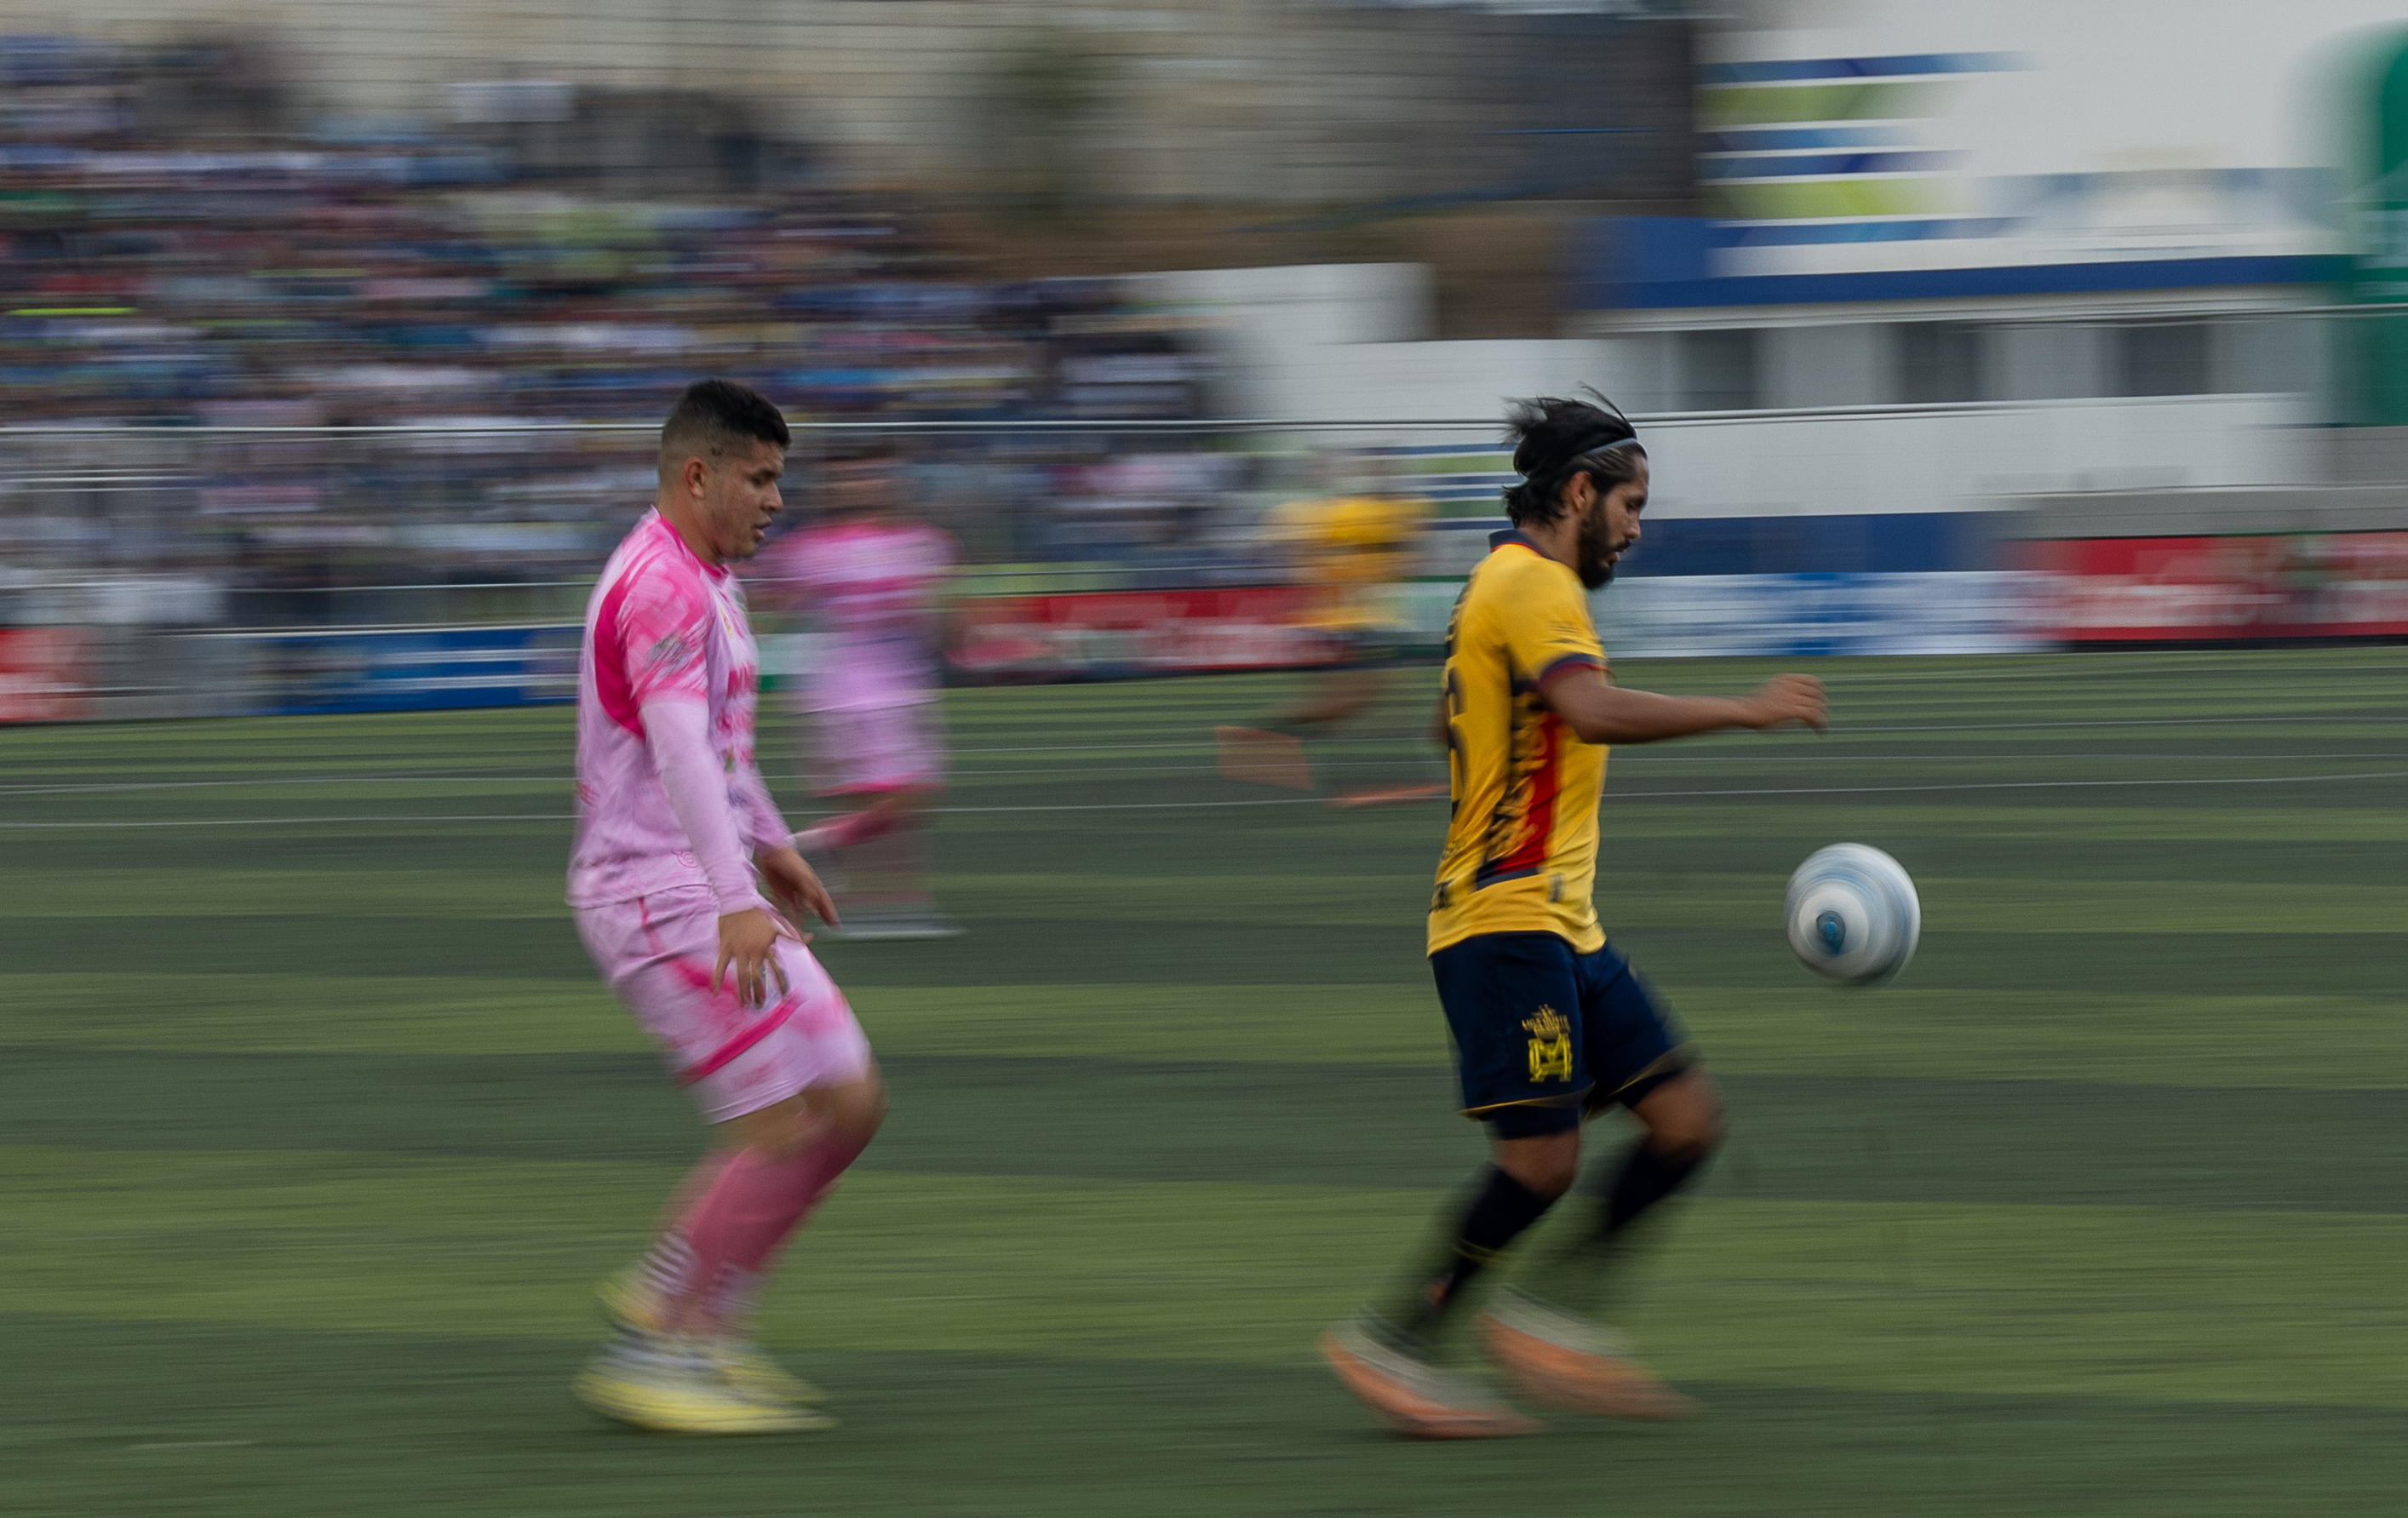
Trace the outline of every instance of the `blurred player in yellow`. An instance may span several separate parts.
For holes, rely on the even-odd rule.
[[[1289,502],[1275,509],[1267,524],[1268,538],[1282,550],[1292,580],[1308,589],[1309,599],[1298,623],[1312,634],[1317,654],[1330,665],[1312,674],[1300,697],[1253,726],[1225,725],[1216,730],[1225,777],[1310,792],[1315,784],[1303,741],[1358,717],[1374,707],[1393,682],[1392,664],[1407,628],[1400,586],[1415,571],[1427,503],[1399,488],[1378,468],[1379,461],[1368,453],[1324,466],[1332,493]],[[1440,795],[1445,786],[1432,783],[1341,791],[1340,803],[1362,804]],[[1362,489],[1344,489],[1348,473],[1361,480]]]

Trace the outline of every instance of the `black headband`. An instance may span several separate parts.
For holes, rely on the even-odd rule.
[[[1572,456],[1601,451],[1612,445],[1636,441],[1635,430],[1618,419],[1611,420],[1599,417],[1582,442],[1570,451]]]
[[[1606,456],[1626,448],[1636,448],[1640,446],[1638,437],[1634,435],[1613,438],[1599,445],[1584,449],[1566,461],[1559,468],[1565,471],[1577,469],[1584,465],[1601,463]]]
[[[1613,439],[1597,447],[1583,450],[1572,462],[1576,463],[1584,459],[1598,458],[1627,447],[1638,447],[1640,439],[1633,435]]]
[[[1640,447],[1640,440],[1635,434],[1609,425],[1591,432],[1580,446],[1570,451],[1562,464],[1555,466],[1555,470],[1568,470],[1586,462],[1598,462],[1604,455],[1627,447]],[[1527,470],[1523,472],[1526,478],[1546,471]],[[1517,459],[1516,468],[1521,469]]]

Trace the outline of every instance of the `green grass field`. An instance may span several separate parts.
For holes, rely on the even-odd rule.
[[[630,1253],[700,1139],[689,1110],[587,967],[560,902],[571,724],[564,709],[20,730],[0,735],[0,1511],[50,1514],[2366,1514],[2395,1502],[2408,1411],[2408,650],[1832,662],[1833,735],[1730,738],[1616,755],[1606,802],[1603,916],[1697,1034],[1733,1100],[1734,1141],[1651,1260],[1629,1325],[1661,1369],[1713,1405],[1699,1423],[1650,1428],[1564,1419],[1542,1439],[1421,1447],[1381,1437],[1312,1360],[1313,1333],[1383,1282],[1480,1153],[1452,1101],[1419,925],[1442,808],[1334,811],[1223,782],[1211,769],[1209,725],[1262,709],[1279,680],[969,692],[953,702],[960,781],[939,836],[944,897],[972,933],[942,944],[822,943],[885,1059],[895,1096],[889,1128],[795,1250],[767,1308],[766,1337],[841,1398],[837,1432],[758,1442],[666,1442],[595,1424],[566,1394],[595,1331],[589,1286]],[[1778,936],[1782,882],[1811,848],[1848,838],[1889,848],[1918,876],[1928,916],[1921,957],[1893,988],[1849,995],[1809,982]],[[1334,780],[1415,771],[1401,701],[1373,736],[1323,751]],[[1625,666],[1633,684],[1731,691],[1760,666]]]

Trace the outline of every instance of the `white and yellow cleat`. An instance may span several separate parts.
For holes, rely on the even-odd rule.
[[[697,1346],[723,1380],[741,1392],[757,1399],[795,1406],[818,1406],[829,1400],[824,1390],[783,1368],[756,1343],[731,1338],[698,1339]]]
[[[596,1287],[596,1297],[604,1316],[613,1326],[630,1334],[656,1336],[666,1332],[666,1303],[650,1282],[643,1262],[638,1261],[605,1278]]]
[[[834,1420],[813,1410],[751,1395],[722,1374],[710,1352],[689,1341],[624,1336],[598,1352],[577,1376],[573,1388],[580,1402],[603,1416],[649,1432],[706,1436],[737,1436],[813,1431],[834,1426]]]
[[[761,1400],[801,1406],[817,1406],[829,1400],[825,1391],[781,1366],[759,1345],[731,1337],[693,1337],[682,1340],[710,1361],[719,1375],[739,1392]],[[653,1339],[667,1337],[666,1304],[638,1263],[612,1274],[597,1285],[596,1296],[606,1318],[624,1334]]]

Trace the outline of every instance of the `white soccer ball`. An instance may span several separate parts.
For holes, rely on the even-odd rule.
[[[1794,873],[1786,893],[1785,918],[1788,941],[1799,961],[1813,973],[1847,985],[1875,985],[1890,980],[1909,963],[1919,941],[1920,903],[1911,876],[1887,852],[1861,844],[1837,844],[1816,851]]]

